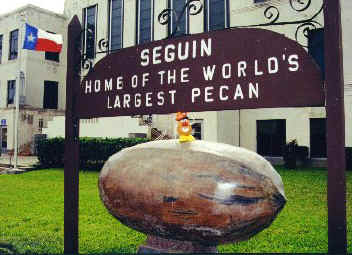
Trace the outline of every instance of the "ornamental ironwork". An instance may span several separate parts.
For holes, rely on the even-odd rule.
[[[309,30],[320,28],[324,27],[322,24],[315,20],[322,12],[324,7],[324,3],[314,14],[309,17],[304,19],[294,20],[290,20],[282,21],[280,18],[280,11],[276,6],[272,5],[268,5],[263,12],[264,18],[267,21],[262,23],[237,26],[231,26],[224,29],[247,28],[256,28],[274,26],[293,25],[297,25],[295,36],[296,41],[304,47],[308,47],[308,45],[303,44],[299,38],[300,33],[307,38]],[[164,10],[160,13],[158,17],[158,22],[162,25],[168,25],[171,19],[171,15],[175,16],[176,25],[174,29],[168,38],[173,37],[179,30],[180,22],[185,14],[186,9],[188,9],[190,15],[196,15],[200,13],[203,9],[203,5],[200,0],[188,0],[182,10],[178,17],[175,10],[169,8]],[[312,0],[289,0],[289,5],[292,10],[297,13],[303,13],[309,10],[312,4]]]
[[[170,24],[169,23],[173,16],[175,20],[175,27],[168,37],[170,38],[175,36],[176,34],[180,29],[180,23],[187,10],[189,15],[196,15],[200,13],[203,9],[203,5],[200,0],[191,0],[187,1],[179,15],[177,15],[177,13],[174,9],[168,8],[162,11],[158,16],[158,22],[162,25]]]
[[[249,28],[257,28],[274,26],[297,25],[294,36],[295,40],[303,47],[308,47],[308,45],[304,44],[300,38],[308,38],[308,31],[323,27],[324,26],[315,19],[323,12],[324,4],[315,12],[313,14],[306,18],[295,20],[283,20],[280,15],[280,10],[276,6],[268,4],[268,5],[263,12],[264,22],[256,24],[243,25],[237,26],[230,26],[224,29]],[[174,9],[170,8],[164,9],[158,16],[158,22],[162,25],[168,25],[172,18],[175,22],[175,26],[173,29],[165,39],[175,37],[180,30],[180,24],[184,15],[197,15],[201,13],[204,8],[201,0],[187,0],[181,12],[177,13]],[[82,43],[82,34],[92,32],[88,29],[82,30],[81,34],[77,37],[77,49],[81,52],[80,68],[79,72],[82,77],[82,72],[87,74],[93,68],[94,62],[94,58],[90,57],[81,47]],[[310,9],[312,5],[312,0],[289,0],[289,8],[296,13],[307,13]],[[98,46],[94,55],[103,54],[109,54],[117,50],[109,50],[109,41],[106,39],[100,39],[98,42]]]
[[[81,31],[81,33],[77,36],[76,43],[76,48],[80,53],[80,62],[81,63],[77,64],[78,69],[77,71],[81,77],[83,77],[93,69],[94,63],[94,58],[90,57],[90,55],[85,52],[85,49],[82,49],[82,44],[83,46],[82,39],[82,34],[87,33],[88,35],[93,32],[89,29],[85,29]],[[109,48],[109,42],[108,40],[103,38],[98,41],[98,50],[94,51],[94,55],[111,53],[112,52]],[[82,74],[85,73],[85,75]]]

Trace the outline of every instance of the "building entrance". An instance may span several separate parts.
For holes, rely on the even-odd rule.
[[[1,149],[4,154],[7,150],[7,127],[1,127],[0,132]]]
[[[257,153],[264,156],[283,156],[283,148],[286,142],[286,120],[282,119],[273,120],[257,120]]]
[[[326,158],[327,156],[326,134],[326,119],[324,118],[311,118],[310,121],[310,150],[311,150],[310,154],[311,158]]]

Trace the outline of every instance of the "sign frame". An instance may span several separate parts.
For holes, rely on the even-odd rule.
[[[95,65],[83,79],[80,88],[77,109],[79,118],[90,118],[158,114],[167,114],[177,112],[191,112],[289,107],[313,107],[325,105],[325,94],[321,71],[311,55],[295,41],[279,33],[269,30],[254,28],[237,28],[201,33],[190,36],[156,41],[141,45],[121,49],[102,58]]]
[[[346,205],[345,149],[344,92],[342,41],[341,14],[340,0],[323,0],[325,37],[325,71],[327,94],[326,93],[327,103],[326,107],[327,115],[327,135],[328,171],[328,189],[327,193],[328,199],[328,250],[330,254],[345,254],[347,250]],[[78,254],[78,214],[79,172],[79,118],[77,115],[77,106],[78,90],[80,83],[80,70],[77,70],[77,64],[80,68],[82,57],[77,48],[77,42],[82,32],[80,23],[77,16],[74,16],[68,27],[67,87],[66,100],[65,141],[64,202],[65,213],[64,218],[64,254]],[[250,26],[269,26],[274,24],[267,23]],[[197,0],[191,0],[188,2],[194,2]],[[285,22],[281,22],[283,26]]]

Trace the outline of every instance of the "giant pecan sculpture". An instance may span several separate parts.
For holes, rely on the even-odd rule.
[[[269,226],[283,207],[286,201],[281,178],[268,161],[259,155],[255,153],[245,149],[224,144],[201,141],[195,141],[191,143],[180,143],[176,140],[164,140],[142,144],[122,150],[109,158],[102,169],[99,180],[100,196],[110,213],[127,226],[152,236],[158,236],[162,238],[194,242],[202,245],[209,246],[246,240]]]

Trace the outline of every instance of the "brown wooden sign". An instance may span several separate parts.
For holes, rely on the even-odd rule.
[[[121,49],[117,52],[109,55],[99,61],[88,75],[82,81],[79,92],[77,109],[79,118],[90,118],[94,117],[170,113],[180,111],[188,111],[195,112],[202,111],[281,107],[291,107],[324,106],[324,93],[320,70],[312,58],[300,45],[280,34],[268,30],[256,29],[233,29],[200,34],[174,39],[158,41],[145,45]]]

